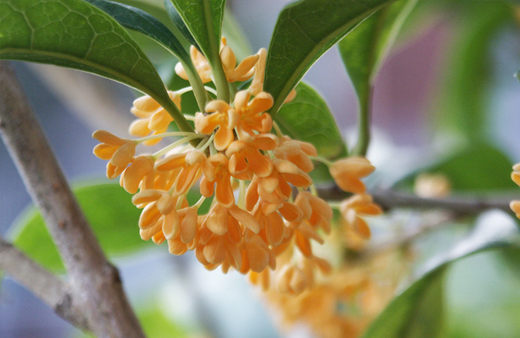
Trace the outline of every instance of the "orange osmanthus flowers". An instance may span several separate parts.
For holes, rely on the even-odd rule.
[[[224,39],[220,55],[228,82],[244,81],[254,77],[249,87],[237,91],[232,102],[214,99],[206,103],[204,112],[199,112],[189,119],[194,121],[195,132],[168,132],[168,126],[174,120],[153,98],[146,96],[136,99],[131,111],[138,119],[130,125],[130,134],[141,138],[133,140],[120,138],[105,131],[98,131],[92,136],[102,143],[94,148],[95,156],[108,161],[107,176],[112,179],[120,175],[120,185],[133,195],[132,203],[143,211],[137,224],[141,238],[159,244],[166,242],[171,253],[179,256],[192,250],[200,263],[210,270],[220,267],[225,272],[233,269],[250,276],[251,281],[265,289],[295,295],[315,287],[320,277],[333,271],[331,264],[316,254],[315,244],[323,244],[325,235],[331,232],[332,210],[329,204],[316,194],[310,174],[314,168],[312,160],[318,157],[316,148],[310,143],[294,140],[286,135],[270,133],[274,123],[267,111],[273,106],[273,97],[262,90],[266,53],[265,48],[237,64],[235,55]],[[361,194],[366,192],[361,179],[375,169],[365,158],[348,158],[335,162],[330,168],[331,174],[342,189]],[[380,213],[365,195],[360,195],[353,201],[345,201],[342,209],[353,228],[367,237],[368,227],[359,215]],[[203,83],[212,81],[211,69],[206,59],[196,48],[191,47],[191,58]],[[141,144],[147,146],[154,145],[169,137],[181,137],[153,154],[136,154],[136,147]],[[186,89],[168,93],[177,107],[181,110],[181,95]],[[189,191],[198,191],[199,202],[188,201]],[[179,64],[175,71],[182,77],[186,77],[184,70]],[[210,205],[208,211],[204,212],[202,206],[206,199]],[[199,139],[198,146],[194,147],[188,141]]]

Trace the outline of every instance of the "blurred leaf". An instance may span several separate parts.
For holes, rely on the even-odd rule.
[[[298,83],[311,66],[329,49],[364,19],[391,1],[387,0],[369,0],[361,2],[352,0],[302,0],[285,7],[279,15],[272,37],[267,56],[264,90],[272,95],[274,99],[274,104],[270,112],[274,116],[290,92]]]
[[[515,188],[516,186],[510,178],[512,163],[503,153],[492,146],[483,144],[477,144],[459,153],[428,170],[430,172],[439,172],[447,176],[451,183],[453,190],[464,191],[477,191],[507,189]]]
[[[295,139],[311,143],[316,147],[319,155],[330,159],[334,159],[342,156],[346,156],[346,148],[340,132],[332,114],[323,98],[310,86],[302,82],[296,88],[297,94],[294,100],[283,105],[278,114],[276,115],[275,120],[284,133]]]
[[[122,27],[106,13],[91,5],[79,0],[0,0],[0,59],[12,59],[44,63],[77,69],[100,75],[126,84],[152,96],[164,107],[173,105],[156,70],[143,52]]]
[[[177,323],[170,318],[162,311],[158,305],[159,301],[155,301],[153,305],[138,306],[137,311],[137,316],[147,337],[156,338],[169,338],[173,337],[177,338],[192,337],[189,331],[182,326],[181,323]],[[89,333],[81,332],[77,332],[79,333],[73,337],[76,338],[96,338],[95,336]]]
[[[363,336],[363,338],[411,338],[424,337],[433,338],[438,337],[442,327],[443,303],[444,294],[443,287],[446,268],[442,267],[434,271],[427,276],[417,281],[404,292],[396,298],[370,326]]]
[[[520,82],[520,71],[518,71],[515,75],[515,76]]]
[[[114,184],[97,184],[74,189],[75,195],[90,224],[106,254],[110,256],[121,256],[148,248],[153,248],[154,244],[140,240],[138,222],[141,211],[134,206],[131,201],[132,196],[118,185]],[[57,250],[44,224],[42,217],[35,207],[31,207],[24,217],[14,224],[16,234],[13,241],[16,246],[45,267],[53,271],[65,271],[62,262]]]
[[[460,241],[447,252],[431,259],[425,266],[424,272],[420,273],[418,278],[405,290],[391,302],[369,327],[362,338],[375,338],[382,337],[387,338],[438,337],[442,330],[443,298],[443,277],[448,266],[453,262],[477,253],[492,249],[510,247],[517,244],[519,232],[516,226],[510,222],[495,222],[493,217],[497,213],[503,216],[503,212],[491,211],[482,215],[474,230],[467,238]]]
[[[74,193],[88,221],[105,253],[110,257],[117,257],[135,253],[139,251],[157,247],[150,241],[143,241],[140,237],[138,223],[141,210],[136,208],[132,203],[132,196],[117,184],[108,184],[104,183],[85,186],[74,189]],[[35,207],[31,207],[20,220],[12,226],[16,233],[13,241],[16,246],[45,267],[53,271],[64,272],[64,268],[59,254],[40,214]],[[191,190],[186,197],[191,205],[195,204],[201,195]],[[202,214],[208,212],[212,199],[208,198],[202,205],[198,211]]]
[[[487,113],[488,91],[490,83],[490,73],[492,69],[490,62],[490,53],[494,39],[499,31],[512,22],[514,8],[506,3],[497,1],[466,1],[459,9],[458,27],[454,30],[456,37],[448,48],[451,55],[448,62],[449,65],[445,71],[445,81],[441,85],[443,89],[440,97],[436,100],[439,104],[437,115],[441,117],[438,121],[440,125],[456,131],[472,141],[480,141],[490,136],[486,132],[488,124]]]
[[[171,31],[157,19],[145,12],[137,8],[105,0],[85,0],[104,11],[116,20],[120,24],[124,27],[141,33],[153,39],[167,49],[174,55],[185,62],[190,63],[190,57],[186,49]]]
[[[166,338],[177,337],[175,338],[189,337],[190,335],[187,330],[178,325],[165,315],[165,314],[157,305],[152,307],[146,308],[138,311],[137,315],[145,333],[148,337],[159,338]]]
[[[361,107],[367,104],[364,102],[370,99],[370,88],[379,69],[395,40],[400,29],[417,2],[417,0],[400,0],[378,11],[364,21],[359,25],[349,34],[338,43],[338,47],[341,55],[358,96]]]
[[[419,174],[424,173],[443,174],[450,180],[452,191],[467,192],[478,192],[502,190],[515,189],[516,185],[510,178],[513,164],[509,158],[502,152],[493,146],[482,143],[475,143],[439,162],[436,162],[413,173],[396,184],[397,187],[408,188],[413,188],[415,177]]]
[[[352,152],[356,155],[365,156],[369,145],[370,137],[371,104],[374,80],[385,58],[394,42],[404,22],[416,4],[417,0],[400,0],[376,12],[360,24],[349,34],[338,43],[339,51],[358,96],[359,104],[359,140]]]

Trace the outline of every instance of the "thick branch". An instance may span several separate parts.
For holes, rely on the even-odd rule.
[[[142,330],[125,296],[117,269],[108,262],[73,195],[41,128],[30,108],[12,69],[7,62],[0,62],[0,130],[2,138],[21,175],[25,185],[34,202],[39,208],[50,232],[61,254],[69,275],[71,290],[82,308],[92,330],[99,337],[144,337]]]
[[[43,268],[9,243],[0,238],[0,269],[24,286],[56,312],[60,316],[74,325],[84,330],[90,331],[87,321],[70,292],[69,285],[50,272]]]

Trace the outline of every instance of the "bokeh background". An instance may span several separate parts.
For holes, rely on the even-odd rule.
[[[374,139],[368,156],[382,172],[378,184],[390,184],[410,170],[448,155],[464,141],[440,124],[447,112],[442,110],[443,90],[449,77],[455,52],[460,47],[461,27],[471,17],[447,6],[420,5],[418,11],[405,26],[403,33],[382,68],[375,85],[374,108]],[[217,337],[278,337],[276,312],[266,306],[255,289],[251,288],[243,276],[233,272],[224,276],[220,271],[208,272],[189,255],[185,257],[171,257],[164,246],[155,248],[150,244],[150,249],[138,256],[116,258],[115,263],[120,267],[125,287],[133,304],[151,324],[161,328],[168,322],[169,332],[155,331],[150,337],[197,336],[203,327]],[[94,157],[92,150],[96,143],[91,137],[92,131],[104,128],[124,137],[132,117],[129,111],[134,95],[124,86],[86,74],[54,67],[13,62],[32,107],[39,118],[66,174],[72,183],[104,180],[105,162]],[[473,257],[455,265],[450,275],[448,292],[453,318],[468,327],[479,321],[481,326],[461,332],[474,332],[473,337],[520,337],[520,287],[519,277],[492,253]],[[518,26],[511,22],[496,30],[486,55],[474,55],[487,59],[486,78],[488,86],[483,100],[487,129],[481,131],[515,163],[520,160],[520,83],[512,76],[520,66],[520,43]],[[80,334],[8,276],[2,282],[0,290],[0,338],[45,337],[71,337]],[[337,50],[333,48],[321,58],[305,77],[325,98],[347,140],[353,143],[357,110],[357,100]],[[248,39],[252,52],[268,45],[278,12],[290,1],[282,0],[228,0],[228,6]],[[0,144],[0,235],[9,239],[16,231],[11,226],[30,203],[30,199],[4,146]],[[302,337],[311,335],[302,325],[284,333],[288,337]],[[459,314],[470,310],[474,312],[471,321]]]

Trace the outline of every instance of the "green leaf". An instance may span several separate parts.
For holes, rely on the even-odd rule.
[[[183,45],[169,29],[157,19],[144,11],[134,7],[110,1],[102,0],[84,0],[104,11],[108,14],[124,27],[141,33],[153,39],[166,48],[171,51],[173,55],[187,63],[191,62],[189,54]]]
[[[462,191],[477,191],[507,189],[513,189],[517,186],[510,178],[512,163],[503,153],[492,146],[484,144],[479,144],[462,151],[439,164],[428,170],[431,172],[439,172],[447,176],[450,181],[453,190]]]
[[[226,37],[228,44],[236,55],[238,62],[253,54],[252,48],[247,37],[245,35],[243,30],[231,11],[226,8],[224,14],[224,18],[222,28],[222,35]]]
[[[513,20],[514,14],[514,8],[507,4],[495,1],[467,1],[459,10],[458,28],[454,30],[456,35],[451,47],[446,48],[451,52],[448,58],[448,66],[445,71],[445,79],[441,85],[443,89],[441,95],[434,101],[440,103],[436,110],[436,120],[442,128],[448,128],[467,138],[472,142],[489,138],[487,117],[489,112],[488,105],[491,69],[491,53],[496,35],[500,30],[510,25]]]
[[[162,309],[158,306],[159,300],[157,300],[154,305],[138,311],[137,315],[143,327],[143,329],[148,337],[161,338],[167,338],[174,337],[178,338],[191,336],[186,328],[181,325],[183,323],[176,323],[168,316],[166,316]]]
[[[281,106],[287,96],[313,64],[329,49],[364,19],[385,5],[391,2],[390,0],[367,0],[362,2],[354,0],[302,0],[288,6],[283,9],[278,18],[272,37],[267,58],[264,90],[272,95],[274,99],[274,106],[269,112],[274,116]]]
[[[443,317],[443,277],[448,266],[454,262],[468,256],[491,249],[506,248],[516,244],[519,232],[514,224],[507,222],[494,222],[495,218],[489,217],[497,211],[492,211],[481,216],[480,221],[471,235],[456,244],[446,253],[436,257],[426,264],[426,268],[412,284],[391,302],[369,327],[362,338],[394,338],[438,337],[442,329]]]
[[[191,34],[189,30],[185,24],[182,18],[177,11],[173,5],[170,0],[164,0],[164,4],[167,13],[171,21],[179,31],[189,43],[189,45],[193,45],[199,48],[197,43]]]
[[[436,270],[426,277],[420,279],[394,300],[376,320],[371,325],[362,338],[409,338],[424,337],[433,338],[438,337],[442,326],[443,303],[444,293],[444,277],[447,269],[444,267]]]
[[[417,0],[400,0],[387,7],[382,9],[371,16],[364,21],[349,34],[338,43],[339,50],[360,101],[368,100],[370,87],[373,83],[375,77],[395,40],[400,29],[411,11],[417,2]]]
[[[478,192],[516,189],[517,185],[510,178],[513,164],[509,158],[504,153],[493,146],[483,143],[477,143],[467,147],[446,158],[427,167],[421,169],[408,176],[395,185],[404,188],[409,188],[413,186],[415,177],[421,173],[437,173],[445,175],[449,179],[452,191],[467,192]]]
[[[175,35],[163,24],[155,18],[142,10],[126,5],[104,0],[85,0],[106,12],[116,20],[124,27],[141,33],[153,39],[171,52],[182,64],[191,82],[198,99],[200,110],[204,108],[206,100],[206,94],[203,88],[203,84],[198,75],[186,47],[189,43],[184,38],[181,32],[177,30],[177,36],[180,36],[184,42],[179,41]],[[178,124],[179,119],[173,116]]]
[[[520,81],[520,69],[514,76]]]
[[[395,40],[400,29],[417,2],[417,0],[400,0],[378,11],[364,21],[338,43],[340,53],[357,94],[359,102],[359,140],[354,151],[357,155],[365,156],[367,151],[370,138],[370,126],[372,91],[373,82],[383,62]]]
[[[134,206],[131,201],[132,196],[118,185],[114,184],[97,184],[74,189],[75,195],[90,224],[106,254],[110,256],[123,256],[139,250],[156,247],[151,243],[140,240],[138,222],[141,211]],[[65,271],[62,262],[57,250],[44,224],[42,217],[35,207],[31,207],[24,217],[13,226],[16,233],[14,237],[14,244],[20,249],[45,267],[53,271]]]
[[[126,84],[152,96],[165,108],[173,105],[158,74],[147,57],[121,26],[104,12],[91,5],[79,0],[0,0],[0,59],[12,59],[52,64],[82,70],[103,76]]]
[[[207,59],[211,67],[219,95],[219,99],[223,99],[225,101],[229,101],[229,89],[226,77],[220,61],[220,41],[225,4],[226,0],[170,0],[174,6],[197,43],[202,52]]]
[[[310,86],[302,82],[296,88],[297,94],[294,100],[282,106],[275,118],[276,123],[279,125],[283,132],[292,138],[311,143],[316,147],[319,155],[332,160],[347,155],[345,144],[332,114],[323,98]]]

